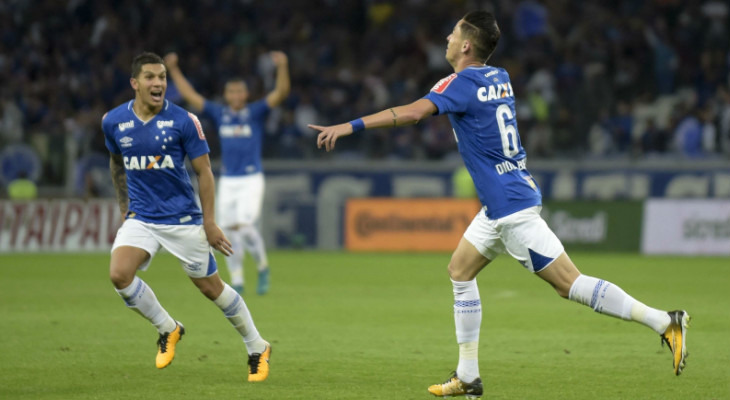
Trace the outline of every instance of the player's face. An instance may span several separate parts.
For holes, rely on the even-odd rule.
[[[166,69],[163,64],[143,64],[140,72],[137,77],[131,79],[132,86],[136,93],[136,98],[145,105],[152,108],[158,108],[163,106],[167,86]]]
[[[451,34],[447,35],[447,48],[445,57],[448,62],[453,66],[461,53],[461,49],[463,42],[462,33],[460,27],[462,20],[459,20],[455,26]]]
[[[229,106],[235,110],[241,109],[245,106],[248,96],[248,91],[245,83],[240,81],[232,81],[227,83],[226,83],[224,91],[224,98],[226,102]]]

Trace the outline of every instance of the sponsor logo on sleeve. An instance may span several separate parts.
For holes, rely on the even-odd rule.
[[[456,79],[459,76],[455,73],[452,73],[452,74],[442,79],[435,84],[431,90],[431,91],[436,93],[441,94],[445,91],[452,81]]]
[[[198,118],[192,113],[188,112],[189,117],[191,118],[196,128],[200,140],[206,140],[205,135],[203,131],[202,126]]]

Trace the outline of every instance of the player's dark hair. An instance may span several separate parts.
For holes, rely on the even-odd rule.
[[[240,82],[246,84],[246,82],[244,78],[240,76],[233,76],[228,78],[226,78],[224,83],[226,84],[231,83],[236,83]]]
[[[469,39],[474,51],[474,56],[478,59],[486,63],[496,47],[500,37],[501,33],[494,15],[490,12],[486,11],[473,11],[468,13],[462,18],[461,31],[464,37]]]
[[[131,68],[132,74],[132,78],[137,78],[141,71],[143,65],[148,64],[164,64],[163,60],[160,56],[155,53],[149,52],[144,52],[134,57]]]

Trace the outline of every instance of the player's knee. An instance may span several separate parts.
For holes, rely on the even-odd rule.
[[[457,263],[452,260],[447,267],[448,273],[451,279],[455,281],[468,281],[472,279],[469,275],[464,269],[459,267]]]
[[[117,268],[110,268],[110,279],[115,288],[119,289],[123,289],[127,287],[131,284],[134,279],[134,274],[129,274]]]
[[[201,279],[199,280],[194,280],[194,282],[202,294],[206,297],[211,300],[215,300],[219,297],[223,290],[223,284],[221,280],[216,281],[212,279]]]
[[[211,300],[215,300],[218,297],[219,293],[216,293],[213,289],[213,288],[209,286],[204,286],[206,287],[199,287],[200,292],[207,298]]]

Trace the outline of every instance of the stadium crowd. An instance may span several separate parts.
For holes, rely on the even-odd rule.
[[[454,157],[457,148],[447,119],[434,117],[414,126],[388,131],[373,131],[341,143],[337,153],[316,152],[313,132],[306,127],[307,123],[327,124],[420,98],[441,78],[452,72],[445,60],[446,37],[465,11],[480,8],[492,9],[501,25],[502,39],[489,64],[503,67],[510,73],[517,98],[520,135],[531,158],[605,158],[638,159],[650,157],[730,158],[730,8],[725,0],[620,0],[611,2],[571,0],[540,1],[396,0],[316,0],[281,2],[257,0],[203,0],[195,2],[137,0],[103,1],[7,0],[0,3],[0,141],[3,150],[20,143],[33,147],[41,162],[40,184],[61,185],[74,179],[79,194],[89,189],[86,166],[109,163],[99,124],[104,112],[134,96],[129,86],[130,60],[142,50],[179,53],[181,67],[199,92],[220,96],[226,77],[245,76],[254,100],[273,87],[274,71],[267,50],[283,50],[289,57],[292,82],[291,96],[269,116],[264,157],[285,159],[348,158],[416,160],[439,160]],[[219,155],[217,138],[207,129],[214,160]],[[180,98],[170,81],[167,97],[180,104]]]

